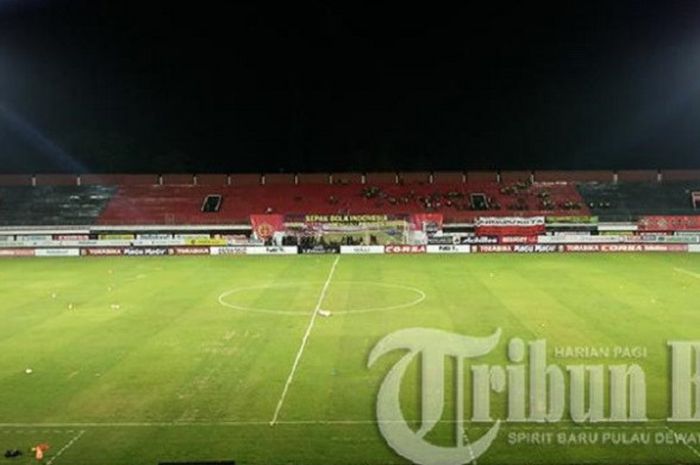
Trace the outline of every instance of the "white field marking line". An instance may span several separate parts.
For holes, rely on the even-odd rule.
[[[219,295],[218,300],[219,304],[226,307],[245,312],[294,316],[308,316],[308,311],[284,311],[272,309],[248,307],[228,302],[227,298],[238,293],[251,290],[276,289],[282,289],[296,287],[300,285],[310,285],[314,282],[290,282],[288,283],[275,283],[242,287],[237,288],[226,291]],[[335,284],[357,284],[364,285],[368,284],[380,287],[406,290],[414,293],[418,296],[413,301],[382,307],[375,307],[361,308],[353,310],[344,310],[332,311],[333,315],[347,315],[380,312],[395,310],[416,306],[426,299],[426,293],[418,288],[397,284],[366,281],[336,281]]]
[[[700,452],[695,448],[691,445],[686,442],[687,441],[682,441],[683,444],[689,449],[698,457],[700,457]],[[665,429],[672,433],[675,437],[679,434],[671,428],[667,425],[666,424]]]
[[[270,421],[262,420],[242,420],[240,421],[198,422],[184,421],[146,422],[89,422],[57,423],[0,423],[0,430],[12,428],[73,428],[77,429],[95,427],[93,428],[104,427],[114,428],[121,427],[213,427],[258,426],[269,425]],[[617,429],[621,430],[640,429],[651,429],[668,428],[660,423],[666,423],[667,419],[650,419],[643,422],[625,424],[618,422],[599,422],[595,424],[577,425],[570,421],[554,423],[527,423],[520,421],[515,422],[502,419],[501,424],[512,429],[557,428],[576,430],[589,429]],[[327,420],[277,420],[276,425],[370,425],[399,423],[420,424],[420,420],[411,419],[403,420],[354,420],[331,419]],[[439,420],[439,424],[455,424],[456,420]],[[488,428],[490,424],[479,424],[471,424],[471,427],[481,427]]]
[[[700,279],[700,274],[681,268],[676,267],[675,269],[674,267],[674,271],[681,273]]]
[[[48,461],[45,465],[52,465],[61,455],[78,441],[86,431],[82,430],[75,436]]]
[[[272,418],[270,422],[270,426],[274,426],[278,419],[278,417],[284,403],[288,390],[300,361],[320,309],[329,287],[337,265],[341,256],[339,254],[334,261],[320,294],[316,305],[311,316],[310,320],[303,337],[301,344],[297,353],[289,375],[286,381]]]
[[[463,436],[464,438],[467,442],[468,451],[470,456],[470,463],[473,463],[474,465],[478,465],[476,458],[473,451],[471,443],[467,434],[466,431],[463,431]]]

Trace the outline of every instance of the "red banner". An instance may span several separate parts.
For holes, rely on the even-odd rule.
[[[538,244],[538,236],[501,236],[499,239],[499,243],[504,244]]]
[[[638,222],[638,229],[641,231],[688,231],[686,230],[700,231],[700,216],[682,216],[649,216],[641,217]]]
[[[411,222],[414,230],[421,231],[434,231],[443,229],[443,215],[439,213],[419,213],[411,215]]]
[[[275,232],[281,232],[285,231],[284,220],[284,215],[278,214],[256,214],[250,215],[250,219],[253,231],[259,239],[265,240],[271,238]]]

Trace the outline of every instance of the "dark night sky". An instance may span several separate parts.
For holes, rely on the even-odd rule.
[[[0,0],[0,172],[90,171],[165,172],[500,169],[665,168],[700,167],[700,2],[576,1],[508,4],[485,1],[456,10],[425,2],[388,4],[347,2],[335,7],[324,1],[273,3],[94,0]]]

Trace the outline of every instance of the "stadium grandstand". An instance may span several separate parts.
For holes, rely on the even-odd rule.
[[[696,213],[692,193],[700,191],[700,171],[640,171],[532,172],[505,172],[355,173],[315,174],[95,175],[0,175],[0,224],[5,226],[60,225],[157,225],[247,224],[251,214],[394,214],[441,213],[445,223],[469,223],[479,216],[598,216],[601,220],[632,221],[643,215],[683,215]],[[206,206],[208,201],[216,200],[209,210]]]
[[[132,253],[144,253],[143,246],[153,253],[229,253],[228,247],[282,246],[279,252],[340,251],[342,246],[405,246],[422,248],[430,245],[455,246],[472,245],[473,251],[488,250],[489,245],[503,245],[498,251],[532,251],[535,244],[543,244],[538,250],[555,251],[553,244],[573,242],[639,244],[654,242],[672,243],[668,249],[695,248],[697,226],[695,216],[700,190],[700,171],[540,171],[281,174],[49,175],[0,175],[0,235],[5,256],[30,253],[26,247],[35,246],[39,254],[99,254],[103,245],[126,247]],[[517,226],[527,221],[539,225],[536,230]],[[648,236],[653,233],[676,234],[675,238]],[[529,247],[515,247],[519,241]]]

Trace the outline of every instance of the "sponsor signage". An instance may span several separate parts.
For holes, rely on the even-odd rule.
[[[441,245],[451,245],[455,243],[456,239],[454,236],[450,235],[444,235],[440,236],[432,236],[428,238],[428,244]]]
[[[539,244],[513,245],[500,244],[498,245],[482,245],[474,246],[476,252],[483,253],[552,253],[561,251],[560,247],[556,245]]]
[[[340,252],[340,246],[333,246],[327,245],[325,246],[321,245],[317,245],[313,247],[299,247],[299,253],[304,254],[334,254]]]
[[[687,244],[571,244],[563,246],[566,252],[687,252],[689,249]]]
[[[505,244],[534,244],[538,242],[538,236],[500,236],[500,243]]]
[[[101,234],[98,236],[100,240],[131,240],[135,239],[135,235],[133,234],[114,234],[110,233],[108,234]]]
[[[229,246],[227,247],[211,247],[210,249],[211,255],[246,255],[246,246]]]
[[[606,235],[598,236],[577,234],[573,235],[538,236],[538,242],[542,244],[568,244],[583,243],[618,243],[623,241],[623,236],[615,235]]]
[[[267,246],[263,247],[246,247],[246,253],[250,255],[266,255],[270,254],[283,255],[293,255],[298,253],[298,250],[296,246]]]
[[[427,245],[427,253],[432,254],[448,254],[467,253],[471,253],[471,246],[467,245]]]
[[[83,235],[57,235],[53,236],[53,239],[57,241],[86,241],[90,240],[90,239],[89,235],[85,234]]]
[[[172,234],[153,233],[150,233],[146,234],[139,234],[135,237],[140,240],[169,240],[173,238]]]
[[[166,250],[169,255],[210,255],[210,247],[172,247]]]
[[[35,256],[40,257],[76,257],[80,256],[80,250],[77,248],[49,248],[45,249],[35,249]]]
[[[499,241],[498,236],[464,236],[460,238],[460,243],[463,244],[475,245],[482,244],[497,244]]]
[[[50,241],[53,239],[51,235],[18,235],[17,237],[17,241],[21,241],[22,242],[27,241],[31,242],[38,241]]]
[[[413,254],[426,253],[427,249],[427,245],[386,245],[384,248],[384,252],[387,254]]]
[[[185,240],[185,245],[202,246],[223,246],[227,245],[227,239],[205,238],[194,238]]]
[[[340,250],[341,254],[384,254],[384,246],[379,245],[375,245],[369,246],[360,245],[358,246],[341,246]]]
[[[174,239],[171,238],[167,239],[138,239],[132,242],[131,245],[136,246],[182,246],[186,245],[186,240],[182,239]]]
[[[0,249],[0,257],[18,257],[35,256],[35,250],[27,248],[25,249]]]
[[[123,248],[109,247],[96,247],[94,248],[87,248],[81,249],[81,255],[88,256],[119,256],[123,255]]]
[[[127,248],[123,250],[123,255],[130,256],[163,256],[168,253],[168,249],[164,248],[142,247],[144,248]]]

